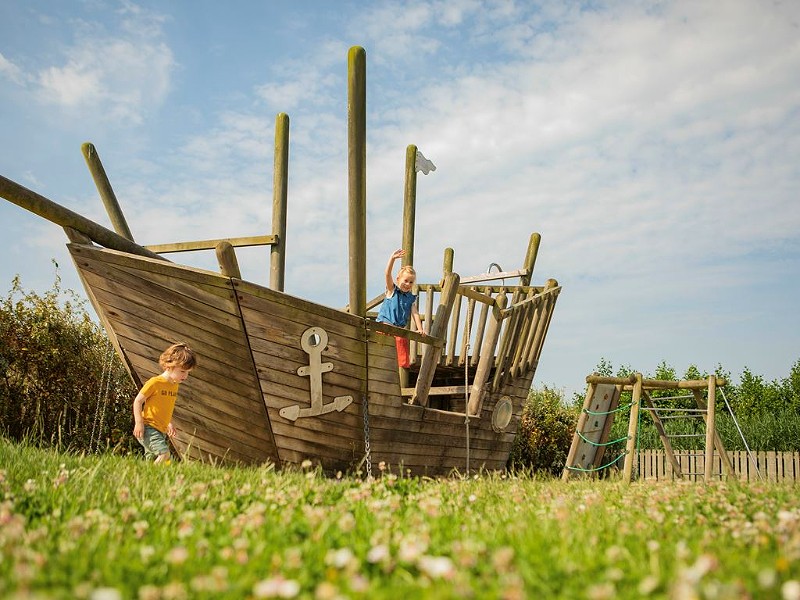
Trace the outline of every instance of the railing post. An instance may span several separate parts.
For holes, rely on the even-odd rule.
[[[535,264],[541,239],[541,235],[538,233],[532,233],[529,240],[529,243],[523,267],[526,270],[526,274],[520,277],[520,284],[526,286],[531,284],[533,271]]]
[[[233,246],[227,241],[222,241],[217,244],[215,249],[220,271],[224,276],[234,278],[241,279],[241,274]]]
[[[423,406],[427,406],[429,393],[433,380],[437,364],[443,348],[425,345],[415,390],[410,402],[412,404],[418,403]],[[460,278],[457,273],[452,273],[446,278],[443,286],[439,305],[430,332],[431,337],[443,339],[446,334],[450,315],[458,289]]]
[[[507,295],[499,294],[495,301],[499,310],[491,310],[487,331],[480,350],[480,356],[468,402],[468,414],[475,416],[480,414],[486,391],[486,383],[489,377],[491,368],[494,363],[494,355],[501,329],[502,321],[501,314],[507,303]]]

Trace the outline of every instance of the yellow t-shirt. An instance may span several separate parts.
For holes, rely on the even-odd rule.
[[[144,423],[153,427],[165,434],[171,420],[179,386],[178,382],[171,382],[161,374],[148,380],[139,392],[145,399],[142,415]]]

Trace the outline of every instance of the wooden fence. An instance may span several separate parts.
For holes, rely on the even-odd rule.
[[[745,451],[729,451],[728,455],[732,463],[734,475],[739,479],[745,481],[800,481],[800,452],[753,451],[749,454]],[[634,463],[633,472],[635,478],[647,480],[669,480],[678,479],[672,465],[663,450],[640,450],[638,454],[638,466]],[[700,451],[675,451],[675,455],[680,465],[684,480],[702,481],[705,463],[704,452]],[[716,478],[723,472],[720,458],[715,453],[713,471]]]

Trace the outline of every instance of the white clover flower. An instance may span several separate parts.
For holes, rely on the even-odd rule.
[[[455,567],[451,559],[445,556],[433,556],[423,555],[418,560],[417,565],[420,571],[424,573],[433,579],[450,579],[455,573]]]
[[[288,580],[281,577],[274,577],[257,582],[253,587],[253,595],[257,598],[294,598],[300,593],[300,584],[294,580]]]

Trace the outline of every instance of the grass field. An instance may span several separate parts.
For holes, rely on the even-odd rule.
[[[279,473],[270,468],[222,469],[186,462],[157,467],[140,460],[116,456],[82,457],[35,449],[0,440],[0,598],[182,599],[223,598],[590,598],[771,598],[800,599],[800,496],[795,486],[768,484],[624,484],[608,481],[558,481],[502,475],[426,480],[383,471],[370,483],[351,477],[325,478],[315,468]]]

